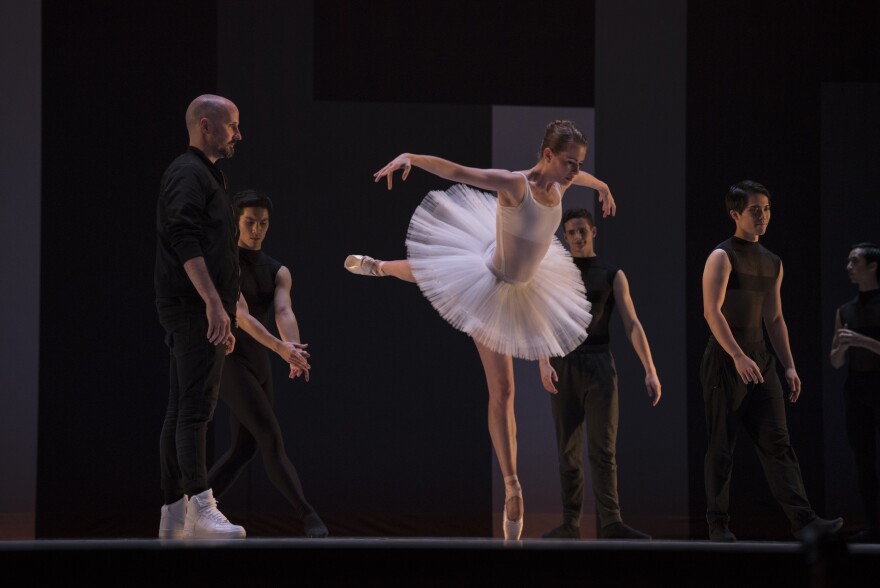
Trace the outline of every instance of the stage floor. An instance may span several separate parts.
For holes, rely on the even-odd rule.
[[[237,586],[241,587],[282,586],[411,586],[415,587],[558,586],[562,585],[671,587],[696,586],[717,588],[722,586],[839,587],[875,579],[880,566],[880,545],[856,545],[833,541],[812,545],[796,542],[740,542],[733,544],[714,544],[707,541],[680,541],[524,540],[510,543],[499,539],[376,538],[280,539],[253,538],[227,541],[166,541],[141,539],[0,541],[0,564],[7,577],[18,578],[14,585],[43,586],[83,583],[90,586]]]

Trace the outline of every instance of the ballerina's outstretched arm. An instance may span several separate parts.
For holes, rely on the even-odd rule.
[[[392,182],[394,171],[402,170],[401,179],[405,181],[408,177],[413,166],[423,169],[434,175],[451,181],[469,185],[485,190],[498,192],[509,195],[517,201],[521,200],[524,190],[522,176],[508,170],[498,169],[486,169],[463,166],[454,162],[434,156],[402,153],[374,174],[374,181],[378,183],[383,177],[387,178],[388,190],[392,189]]]

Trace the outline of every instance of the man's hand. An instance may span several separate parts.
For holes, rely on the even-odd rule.
[[[801,382],[795,369],[793,367],[785,370],[785,377],[790,389],[789,400],[792,403],[797,402],[801,391]]]
[[[745,384],[754,383],[763,383],[764,380],[760,370],[756,363],[750,358],[744,354],[743,354],[733,357],[736,369]]]
[[[217,345],[225,344],[227,340],[231,335],[231,321],[229,316],[221,304],[210,304],[206,306],[206,315],[208,322],[208,326],[207,337],[210,343]]]
[[[848,328],[845,326],[837,331],[837,341],[841,349],[842,350],[846,350],[850,347],[870,348],[872,341],[872,339]]]
[[[558,377],[554,369],[549,362],[549,358],[541,358],[539,361],[539,368],[541,376],[541,381],[544,388],[547,391],[554,394],[559,393],[553,382],[558,382]]]
[[[661,396],[661,385],[659,379],[655,373],[646,374],[645,383],[648,395],[652,403],[652,406],[656,406],[660,400]]]
[[[289,378],[294,379],[303,375],[306,382],[309,382],[310,370],[308,369],[302,369],[295,366],[291,364],[290,367]]]
[[[311,356],[305,349],[309,345],[287,341],[281,341],[277,346],[276,351],[285,362],[302,370],[307,370],[311,367],[307,359]]]

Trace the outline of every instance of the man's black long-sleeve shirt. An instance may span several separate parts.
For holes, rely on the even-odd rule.
[[[181,298],[202,300],[184,269],[184,262],[197,257],[203,257],[214,285],[227,311],[234,317],[236,302],[239,296],[240,278],[237,244],[238,235],[236,215],[228,194],[225,180],[219,169],[197,148],[189,147],[187,151],[175,159],[166,170],[161,180],[157,210],[157,241],[154,283],[157,298]]]

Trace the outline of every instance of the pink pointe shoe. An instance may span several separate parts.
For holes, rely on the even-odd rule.
[[[511,521],[508,517],[506,504],[511,498],[518,497],[522,499],[522,495],[512,495],[505,502],[503,510],[503,528],[504,540],[518,541],[520,539],[523,527],[524,512],[522,513],[518,521]]]
[[[376,277],[381,277],[385,275],[381,272],[381,261],[365,255],[349,255],[345,260],[344,267],[349,271],[355,274]]]

